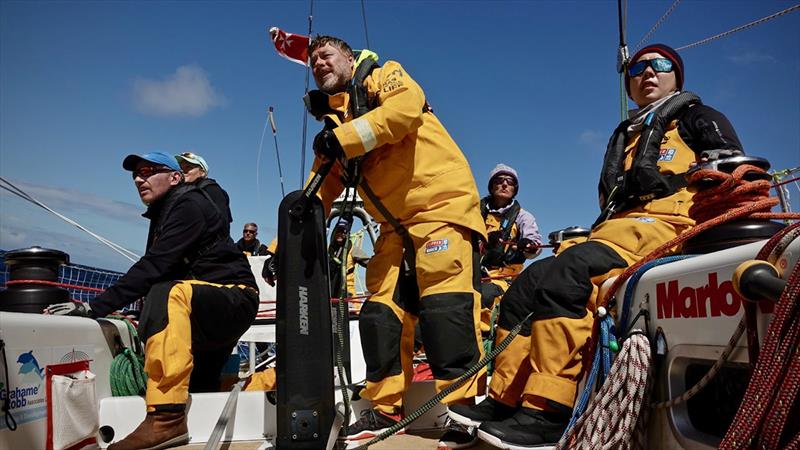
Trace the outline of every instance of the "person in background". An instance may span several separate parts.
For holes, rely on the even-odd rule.
[[[129,450],[149,448],[167,448],[185,444],[189,441],[186,407],[190,392],[214,392],[219,390],[221,372],[239,338],[254,321],[259,303],[257,285],[246,258],[235,246],[230,238],[227,205],[216,201],[210,194],[196,184],[185,182],[175,157],[158,151],[141,155],[128,155],[123,162],[123,168],[131,172],[136,189],[147,210],[143,215],[151,221],[145,254],[111,287],[88,303],[65,303],[52,305],[45,310],[46,314],[79,315],[95,318],[104,317],[146,295],[138,327],[139,336],[145,344],[145,371],[148,375],[145,398],[147,410],[145,420],[127,437],[109,446],[109,450]]]
[[[532,318],[497,359],[487,399],[471,407],[456,405],[450,408],[449,417],[463,424],[479,426],[478,437],[497,447],[509,449],[526,449],[557,442],[568,424],[576,397],[579,378],[583,371],[583,349],[592,332],[600,285],[694,225],[689,213],[695,188],[686,187],[685,174],[696,162],[743,154],[742,147],[732,125],[723,114],[703,104],[696,95],[682,91],[685,73],[682,59],[674,49],[662,44],[652,44],[634,54],[626,74],[626,87],[630,98],[640,107],[616,128],[606,151],[599,183],[601,214],[586,241],[560,247],[556,256],[534,262],[519,275],[501,302],[498,328],[507,332],[532,312]]]
[[[497,164],[489,174],[488,195],[480,200],[480,209],[489,237],[483,244],[481,264],[485,278],[481,285],[481,320],[480,327],[485,339],[491,339],[494,325],[492,315],[516,276],[522,271],[524,262],[539,255],[542,241],[534,216],[522,207],[515,198],[519,191],[519,181],[517,171],[506,164]],[[477,442],[477,427],[453,421],[449,424],[451,438],[457,434],[462,436],[452,442]],[[496,328],[495,342],[500,342],[507,335],[507,331],[501,328]]]
[[[194,183],[195,181],[208,177],[209,169],[208,165],[203,157],[192,152],[185,152],[175,155],[175,157],[179,164],[184,175],[185,183]]]
[[[482,283],[481,331],[485,333],[489,333],[492,311],[497,305],[515,277],[522,271],[524,261],[537,257],[541,252],[542,239],[533,215],[522,207],[515,198],[519,190],[518,174],[513,168],[504,164],[498,164],[490,173],[488,186],[489,194],[481,200],[481,213],[485,221],[488,237],[484,244],[481,265],[488,280]]]
[[[246,256],[268,256],[272,254],[268,249],[266,245],[262,244],[256,237],[258,233],[258,228],[257,224],[251,222],[244,225],[242,238],[235,244]]]
[[[205,159],[200,155],[190,152],[183,152],[174,156],[180,166],[183,174],[185,183],[191,183],[201,188],[211,196],[214,200],[213,204],[226,205],[222,212],[228,216],[228,224],[232,223],[232,216],[229,206],[230,201],[227,192],[219,186],[216,180],[208,177],[209,171],[209,167]]]

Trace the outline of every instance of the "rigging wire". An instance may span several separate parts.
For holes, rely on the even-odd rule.
[[[269,120],[269,116],[265,121],[261,136],[259,145],[258,149],[256,165],[256,181],[257,203],[259,205],[261,205],[261,200],[260,177],[260,169],[261,165],[260,162],[262,151],[264,138]]]
[[[276,154],[277,164],[279,175],[280,183],[281,187],[282,197],[285,197],[285,193],[283,176],[278,145],[277,134],[277,129],[276,124],[274,118],[274,109],[271,105],[268,111],[268,120],[272,130],[273,135]],[[263,139],[263,133],[262,135],[262,141]]]
[[[665,22],[681,1],[682,0],[675,0],[665,13],[660,17],[650,30],[639,42],[636,46],[633,51],[634,55],[639,49],[641,49],[643,45],[663,22]]]
[[[630,59],[626,42],[626,35],[627,13],[628,5],[627,0],[617,0],[619,36],[619,45],[617,57],[617,70],[619,74],[620,96],[620,105],[621,121],[628,119],[628,110],[627,91],[625,87],[625,74]]]
[[[367,25],[367,20],[365,10],[365,0],[361,0],[361,6],[362,16],[364,27],[364,28],[366,43],[367,48],[369,49],[371,48],[369,40],[369,37]]]
[[[303,120],[301,146],[301,164],[300,187],[303,188],[305,177],[305,149],[307,140],[306,133],[307,135],[308,116],[305,106],[303,109]],[[313,8],[313,0],[309,0],[309,4],[310,6],[308,20],[308,31],[307,36],[312,40]],[[305,63],[307,67],[306,71],[305,88],[304,95],[308,93],[309,87],[309,81],[311,69],[310,60]]]
[[[0,177],[0,181],[5,184],[0,184],[1,188],[11,193],[44,209],[70,224],[85,232],[132,262],[137,262],[139,258],[138,255],[123,247],[95,233],[69,218],[59,213],[35,198],[3,177]]]
[[[760,24],[794,11],[800,8],[800,4],[795,5],[790,7],[769,16],[757,20],[733,29],[710,37],[675,49],[679,51],[695,47],[729,35]]]

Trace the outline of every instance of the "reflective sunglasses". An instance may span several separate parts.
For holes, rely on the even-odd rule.
[[[196,157],[194,153],[190,152],[184,152],[179,155],[186,158],[195,159],[196,159]]]
[[[165,167],[148,166],[144,166],[132,171],[132,178],[135,179],[139,177],[143,179],[146,179],[158,173],[174,172],[173,170]]]
[[[644,72],[648,66],[658,73],[667,73],[673,71],[673,64],[671,60],[664,58],[654,58],[656,59],[645,60],[641,60],[628,67],[628,74],[630,77],[634,77],[638,76]]]
[[[510,186],[516,186],[517,184],[514,178],[510,177],[496,177],[492,179],[492,184],[495,185],[506,184]]]
[[[243,234],[257,234],[257,230],[244,229],[243,232]]]

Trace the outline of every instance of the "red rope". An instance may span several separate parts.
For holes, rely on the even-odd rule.
[[[696,225],[673,239],[665,243],[629,267],[618,276],[597,306],[607,308],[610,301],[625,282],[645,264],[658,258],[674,253],[675,249],[686,241],[710,229],[731,221],[748,217],[759,218],[800,220],[800,213],[773,213],[769,212],[780,200],[769,196],[770,183],[765,180],[748,181],[746,177],[754,175],[758,178],[763,178],[766,173],[763,169],[750,165],[743,165],[736,168],[731,174],[705,169],[695,171],[687,177],[690,185],[709,180],[720,182],[717,186],[695,193],[693,200],[693,204],[689,211],[690,217],[696,221]],[[584,368],[591,366],[599,333],[599,320],[595,320]]]
[[[29,284],[40,285],[53,286],[65,288],[69,289],[82,290],[92,292],[103,293],[105,289],[70,284],[66,283],[56,282],[44,280],[11,280],[6,282],[6,286],[9,286],[23,284]]]
[[[749,448],[756,442],[760,448],[769,450],[789,447],[781,447],[781,438],[786,430],[786,420],[798,413],[790,411],[800,389],[800,306],[800,265],[795,265],[776,307],[773,319],[770,323],[764,341],[764,347],[755,366],[752,377],[740,407],[719,448],[724,450],[743,449]],[[798,228],[800,224],[796,223],[788,227],[771,239],[758,255],[757,259],[766,259],[783,236]],[[793,437],[787,435],[783,440],[785,445],[788,441],[797,442],[800,438],[799,434]]]

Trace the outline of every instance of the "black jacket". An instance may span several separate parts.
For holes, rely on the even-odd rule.
[[[243,252],[249,252],[251,256],[265,256],[270,254],[269,250],[265,245],[261,244],[259,240],[255,239],[249,244],[242,238],[235,243],[238,249]]]
[[[150,206],[143,216],[151,220],[145,255],[129,269],[127,273],[108,289],[90,302],[93,315],[102,317],[145,296],[153,285],[160,282],[176,280],[195,279],[218,284],[242,285],[258,289],[246,257],[237,249],[229,235],[229,208],[217,191],[225,192],[214,182],[213,188],[205,187],[208,197],[196,185],[184,184],[175,187],[161,199]]]

